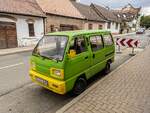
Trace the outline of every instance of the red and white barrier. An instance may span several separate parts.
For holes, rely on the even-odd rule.
[[[122,46],[135,48],[138,47],[139,43],[140,42],[136,39],[122,38],[117,38],[116,43],[118,46]]]
[[[134,50],[135,47],[136,49],[139,45],[139,41],[137,39],[123,38],[117,38],[116,43],[118,46],[118,52],[116,53],[122,53],[120,47],[123,46],[132,48],[132,53],[129,55],[134,56],[135,55]]]

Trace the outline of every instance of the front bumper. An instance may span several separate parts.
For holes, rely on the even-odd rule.
[[[52,91],[59,94],[65,94],[66,92],[66,90],[65,81],[62,81],[48,77],[47,77],[32,70],[30,70],[29,74],[30,72],[30,76],[32,80],[32,81],[38,83],[39,85]],[[36,80],[36,77],[40,78],[44,80],[48,81],[48,85],[47,86],[41,83]]]

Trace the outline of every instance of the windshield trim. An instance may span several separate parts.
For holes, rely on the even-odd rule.
[[[58,63],[58,61],[62,62],[63,61],[65,56],[68,43],[69,37],[68,35],[44,35],[38,42],[33,50],[32,55],[35,56],[45,58],[51,60],[56,60]],[[35,51],[35,50],[38,46],[40,42],[45,36],[60,36],[64,37],[62,36],[66,37],[67,41],[66,39],[66,44],[64,48],[64,51],[63,56],[61,60],[59,59],[55,59],[43,56],[39,54],[33,52]]]

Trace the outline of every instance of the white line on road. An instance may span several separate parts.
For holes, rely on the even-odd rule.
[[[2,67],[0,67],[0,71],[1,70],[8,68],[15,67],[21,65],[23,65],[23,62],[21,62],[16,64],[15,64]]]

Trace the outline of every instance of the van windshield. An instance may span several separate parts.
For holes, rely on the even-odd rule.
[[[44,36],[39,42],[33,52],[33,55],[38,55],[49,59],[62,60],[63,60],[64,53],[67,42],[67,37],[65,36]]]

